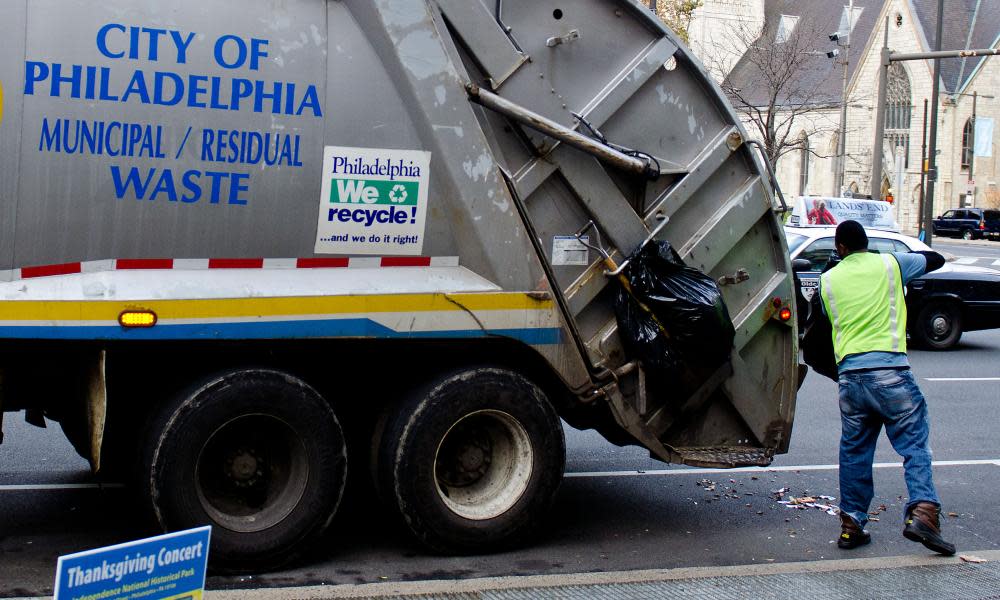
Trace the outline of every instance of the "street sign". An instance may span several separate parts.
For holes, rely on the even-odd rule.
[[[79,600],[90,599],[113,600],[139,599],[148,600],[200,600],[203,594],[211,530],[211,526],[206,526],[59,557],[55,582],[54,600]]]

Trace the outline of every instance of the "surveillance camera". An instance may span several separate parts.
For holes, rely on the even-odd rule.
[[[825,53],[828,59],[829,58],[834,58],[840,55],[839,50],[840,49],[833,49]]]
[[[837,42],[840,38],[840,34],[839,32],[835,32],[828,35],[830,41]]]

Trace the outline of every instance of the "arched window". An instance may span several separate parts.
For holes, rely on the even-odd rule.
[[[801,149],[800,147],[800,172],[799,195],[806,195],[809,177],[810,144],[808,135],[804,132],[800,136]]]
[[[912,104],[911,87],[909,78],[902,64],[898,62],[892,62],[889,67],[888,82],[886,93],[885,137],[894,157],[898,148],[902,148],[904,159],[904,167],[908,167],[909,150],[910,144],[909,134],[911,122]]]
[[[972,152],[971,142],[973,137],[973,129],[974,125],[971,118],[966,121],[964,127],[962,137],[961,164],[961,170],[968,171],[970,167]]]

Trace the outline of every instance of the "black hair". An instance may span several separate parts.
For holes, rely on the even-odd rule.
[[[864,250],[868,248],[868,238],[863,226],[855,220],[848,220],[841,223],[837,226],[835,237],[835,243],[842,245],[852,252],[860,250]]]

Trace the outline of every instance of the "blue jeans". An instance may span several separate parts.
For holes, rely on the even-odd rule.
[[[842,420],[842,434],[840,446],[839,471],[841,500],[840,511],[849,515],[862,527],[867,523],[869,507],[874,495],[872,467],[876,443],[883,424],[893,448],[904,460],[905,479],[909,498],[905,515],[916,502],[929,502],[940,505],[931,474],[931,452],[928,441],[929,433],[928,413],[925,401],[909,369],[877,369],[862,371],[852,371],[839,374],[839,401]]]

